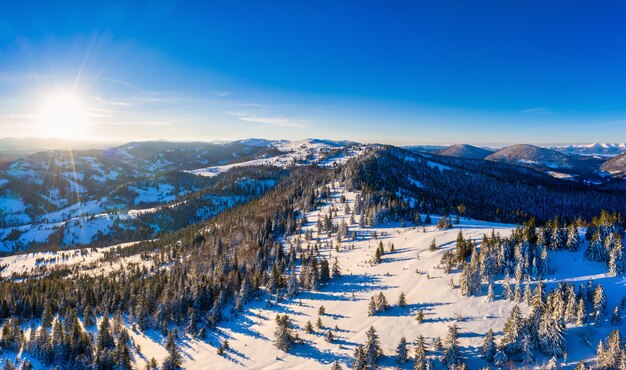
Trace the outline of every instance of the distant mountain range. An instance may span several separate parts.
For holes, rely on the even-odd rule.
[[[556,178],[598,184],[603,183],[612,178],[626,176],[626,152],[618,155],[609,156],[609,152],[618,152],[624,150],[624,144],[599,144],[548,148],[525,144],[518,144],[509,146],[493,151],[487,148],[481,148],[465,144],[458,144],[438,149],[423,149],[419,147],[413,147],[413,151],[436,154],[441,156],[475,160],[483,160],[530,168]]]
[[[580,155],[593,156],[614,156],[619,154],[626,153],[626,143],[595,143],[591,144],[570,145],[564,146],[557,146],[550,148],[566,154]]]

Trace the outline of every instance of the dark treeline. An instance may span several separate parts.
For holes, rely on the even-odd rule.
[[[542,223],[555,217],[570,221],[580,218],[588,222],[603,210],[622,213],[626,212],[626,192],[619,190],[603,190],[595,187],[553,179],[535,172],[531,175],[523,171],[513,171],[499,164],[484,166],[482,162],[465,161],[463,167],[458,168],[453,161],[442,166],[421,155],[393,147],[386,147],[350,162],[343,169],[343,175],[349,187],[362,190],[366,196],[372,194],[385,197],[388,201],[404,200],[406,217],[412,212],[443,214],[456,214],[460,208],[465,216],[488,221],[519,223],[533,218]]]

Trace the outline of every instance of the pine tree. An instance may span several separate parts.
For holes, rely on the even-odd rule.
[[[399,364],[404,364],[408,361],[407,346],[406,338],[402,337],[397,347],[396,352],[396,362]]]
[[[341,277],[341,270],[338,261],[339,260],[335,257],[332,267],[332,274],[333,278],[337,278]]]
[[[493,302],[495,298],[494,288],[493,281],[494,280],[490,279],[488,285],[487,302]]]
[[[342,366],[341,365],[339,362],[340,361],[335,361],[332,366],[331,369],[332,370],[343,370]]]
[[[547,370],[555,370],[559,368],[558,362],[555,356],[553,356],[548,363],[545,368]]]
[[[458,341],[458,328],[456,324],[454,324],[448,327],[448,332],[444,344],[444,355],[441,361],[445,364],[450,368],[461,363],[461,359]]]
[[[314,331],[313,326],[311,322],[312,321],[307,321],[307,323],[305,325],[304,330],[308,333],[312,333]]]
[[[606,261],[608,257],[607,252],[603,243],[600,232],[599,230],[594,233],[592,238],[585,252],[585,256],[592,261],[601,262]]]
[[[355,348],[354,357],[354,361],[352,369],[357,370],[361,370],[365,369],[365,366],[364,349],[363,345],[360,345]]]
[[[389,307],[387,300],[382,291],[377,295],[376,301],[376,305],[377,309],[379,312],[385,311],[390,308]]]
[[[114,339],[110,331],[110,323],[108,313],[105,313],[100,323],[98,330],[98,335],[96,341],[97,350],[101,351],[107,349],[113,349],[115,346]]]
[[[482,352],[483,357],[489,362],[493,362],[496,351],[496,346],[494,338],[494,334],[492,329],[489,329],[489,330],[483,341]]]
[[[513,296],[512,294],[511,287],[510,279],[508,273],[506,273],[505,276],[505,280],[503,286],[503,298],[507,300],[512,300]]]
[[[423,309],[419,309],[416,315],[416,320],[419,324],[420,323],[425,319],[425,315]]]
[[[277,315],[276,320],[277,327],[274,333],[275,339],[274,345],[279,349],[287,353],[294,343],[294,337],[292,331],[292,326],[289,317],[286,315]]]
[[[562,322],[562,318],[553,317],[547,310],[541,317],[537,332],[539,347],[545,354],[559,357],[563,356],[565,351],[564,326]]]
[[[420,335],[416,341],[415,348],[414,353],[415,351],[415,359],[414,370],[426,370],[426,347],[424,337]]]
[[[49,301],[47,299],[46,301],[41,321],[41,324],[44,329],[48,330],[52,327],[53,317],[54,319],[53,314],[51,306]]]
[[[504,350],[500,348],[500,349],[497,350],[495,355],[494,356],[494,360],[493,362],[495,366],[500,367],[504,366],[508,360],[508,356]]]
[[[115,370],[132,370],[133,368],[131,362],[130,351],[128,347],[128,335],[124,330],[119,336],[116,344],[115,353],[115,361],[116,363]]]
[[[580,326],[584,324],[586,316],[586,307],[584,299],[581,297],[578,302],[577,314],[576,319],[576,325]]]
[[[604,315],[606,310],[606,296],[603,287],[599,283],[595,290],[593,295],[593,299],[594,319],[597,321],[601,319]]]
[[[161,368],[164,370],[175,370],[182,369],[182,358],[175,340],[175,331],[170,331],[167,338],[166,345],[168,356],[165,358]]]
[[[568,229],[568,232],[566,245],[567,249],[571,251],[575,251],[578,250],[580,242],[579,237],[578,230],[574,224],[571,224]]]
[[[429,247],[429,251],[436,251],[437,249],[437,244],[435,239],[434,238],[431,242]]]
[[[519,306],[515,305],[511,311],[506,323],[505,324],[503,330],[503,336],[501,340],[502,345],[507,353],[508,354],[512,354],[517,352],[520,348],[520,336],[522,332],[523,328],[523,321],[521,313]]]
[[[380,344],[378,336],[373,326],[371,326],[366,333],[367,338],[365,344],[363,348],[363,354],[364,364],[366,368],[373,368],[376,364],[379,358],[383,353]]]
[[[331,330],[329,329],[327,332],[327,334],[325,340],[330,343],[333,342],[334,338],[334,336]]]
[[[566,322],[571,323],[575,322],[576,318],[577,305],[576,296],[574,288],[572,285],[569,289],[567,300],[566,308],[564,313]]]
[[[616,306],[613,311],[611,318],[611,323],[613,326],[617,326],[621,325],[622,320],[621,313],[619,307],[620,306]]]
[[[96,324],[96,319],[92,309],[91,306],[86,306],[83,312],[83,316],[84,324],[85,327],[90,327]]]
[[[625,269],[624,265],[623,246],[621,240],[614,245],[610,253],[609,260],[609,276],[618,276],[624,274]]]
[[[398,306],[402,308],[407,306],[406,298],[404,292],[401,292],[400,296],[399,297]]]
[[[520,343],[520,347],[522,354],[522,363],[527,366],[534,364],[533,343],[533,339],[530,333],[526,330],[522,333]]]

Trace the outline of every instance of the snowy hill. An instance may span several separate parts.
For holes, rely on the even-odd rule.
[[[486,160],[499,161],[513,164],[517,164],[527,166],[541,166],[558,169],[563,168],[574,168],[577,164],[576,160],[564,154],[551,150],[532,145],[520,144],[506,147],[490,155],[486,156]]]
[[[443,149],[438,151],[437,154],[445,156],[459,157],[463,158],[474,159],[483,159],[492,153],[491,151],[476,147],[471,145],[465,144],[455,144]]]
[[[602,171],[610,173],[616,176],[624,177],[626,174],[626,153],[624,153],[609,159],[602,164],[600,168]]]

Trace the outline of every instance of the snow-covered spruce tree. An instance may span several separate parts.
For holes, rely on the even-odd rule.
[[[381,312],[385,311],[389,309],[389,305],[387,300],[385,296],[382,291],[377,295],[376,299],[376,303],[377,311]]]
[[[509,359],[504,349],[500,348],[496,352],[494,356],[494,360],[493,362],[495,366],[500,367],[504,366],[508,360]]]
[[[524,330],[521,336],[520,343],[520,349],[522,353],[522,363],[527,366],[531,366],[534,362],[534,358],[533,349],[534,346],[532,337],[528,330]]]
[[[572,284],[568,290],[567,301],[564,316],[566,322],[571,324],[576,321],[577,305],[576,295],[574,286]]]
[[[557,360],[555,356],[553,356],[545,367],[546,370],[554,370],[559,369],[558,361]]]
[[[602,238],[599,230],[594,233],[592,238],[585,252],[585,256],[592,261],[598,262],[602,262],[606,261],[608,257],[606,249],[603,242],[602,243]]]
[[[562,317],[554,318],[550,312],[546,311],[541,317],[538,325],[537,336],[540,350],[545,354],[558,357],[562,357],[566,349],[564,335],[564,325],[562,322]]]
[[[442,362],[450,368],[461,363],[462,361],[459,348],[458,339],[458,328],[456,324],[454,324],[448,327],[448,332],[443,344],[444,348],[444,354],[442,360]]]
[[[512,309],[506,322],[503,329],[503,335],[501,339],[501,345],[508,354],[513,354],[517,352],[520,348],[520,336],[522,332],[524,325],[523,318],[519,306],[515,305]]]
[[[613,311],[613,312],[611,316],[611,324],[614,326],[620,326],[622,321],[621,312],[619,308],[619,306],[616,306]]]
[[[489,329],[489,330],[483,341],[482,350],[482,354],[485,359],[489,362],[493,362],[495,354],[497,349],[494,338],[494,334],[492,329]]]
[[[354,355],[354,362],[352,368],[352,369],[357,370],[361,370],[365,369],[364,347],[363,345],[359,345],[355,348]]]
[[[487,302],[493,302],[495,298],[494,287],[493,281],[490,277],[488,284],[488,286],[487,299],[486,297]]]
[[[408,361],[407,344],[406,339],[405,337],[401,337],[400,341],[396,349],[396,362],[401,365],[406,363]]]
[[[513,300],[513,295],[511,286],[511,282],[508,273],[506,273],[504,282],[503,287],[503,294],[502,292],[503,299],[509,300]]]
[[[295,341],[294,336],[292,332],[292,326],[289,317],[286,315],[282,315],[278,314],[276,318],[276,324],[277,326],[274,332],[275,341],[274,344],[277,348],[287,353],[293,345]]]
[[[379,338],[374,327],[370,325],[370,327],[366,333],[367,338],[365,343],[363,347],[363,356],[365,368],[373,368],[376,364],[379,358],[383,353],[380,344]]]
[[[603,288],[601,284],[599,284],[594,291],[593,296],[593,316],[596,321],[598,321],[605,315],[606,309],[606,296]]]
[[[539,280],[539,281],[536,285],[531,301],[531,306],[535,309],[542,309],[544,308],[546,303],[545,294],[545,285],[542,280]]]
[[[567,237],[566,248],[571,251],[575,251],[578,250],[580,244],[580,240],[578,230],[574,224],[573,223],[569,225]]]
[[[378,312],[378,310],[375,298],[373,295],[370,299],[368,306],[368,316],[373,316],[377,314]]]
[[[421,334],[416,340],[414,352],[415,356],[414,370],[425,370],[427,361],[426,356],[426,347],[424,338]]]
[[[620,365],[624,357],[623,340],[619,330],[615,328],[609,335],[609,336],[605,341],[604,347],[601,343],[598,347],[597,358],[597,364],[600,369],[612,369],[621,370]]]
[[[86,327],[90,327],[95,325],[96,323],[96,319],[91,306],[87,305],[84,310],[83,312],[83,316],[84,326]]]
[[[584,300],[585,299],[581,297],[578,302],[577,312],[576,317],[576,325],[580,326],[584,324],[586,317],[586,305]]]
[[[532,291],[530,285],[530,280],[528,277],[525,281],[524,288],[524,295],[523,299],[524,303],[530,306],[532,301]]]
[[[130,350],[128,346],[128,343],[130,339],[127,332],[125,330],[120,333],[116,344],[115,355],[115,361],[116,363],[115,370],[132,370],[133,368],[131,363]]]
[[[619,241],[615,243],[610,253],[609,258],[609,276],[618,276],[624,274],[625,270],[624,252],[624,248],[621,241],[621,237],[619,237]]]
[[[178,347],[175,341],[175,336],[173,331],[169,333],[166,343],[166,348],[168,352],[168,356],[165,359],[161,367],[162,370],[175,370],[182,369],[182,358],[179,351]]]
[[[287,285],[286,296],[287,298],[291,298],[299,294],[299,284],[297,276],[295,272],[296,271],[292,271],[289,277],[289,279]],[[242,285],[242,290],[243,288],[245,283],[245,279],[243,284]]]
[[[343,370],[343,369],[339,361],[335,361],[332,366],[331,369],[332,370]]]

